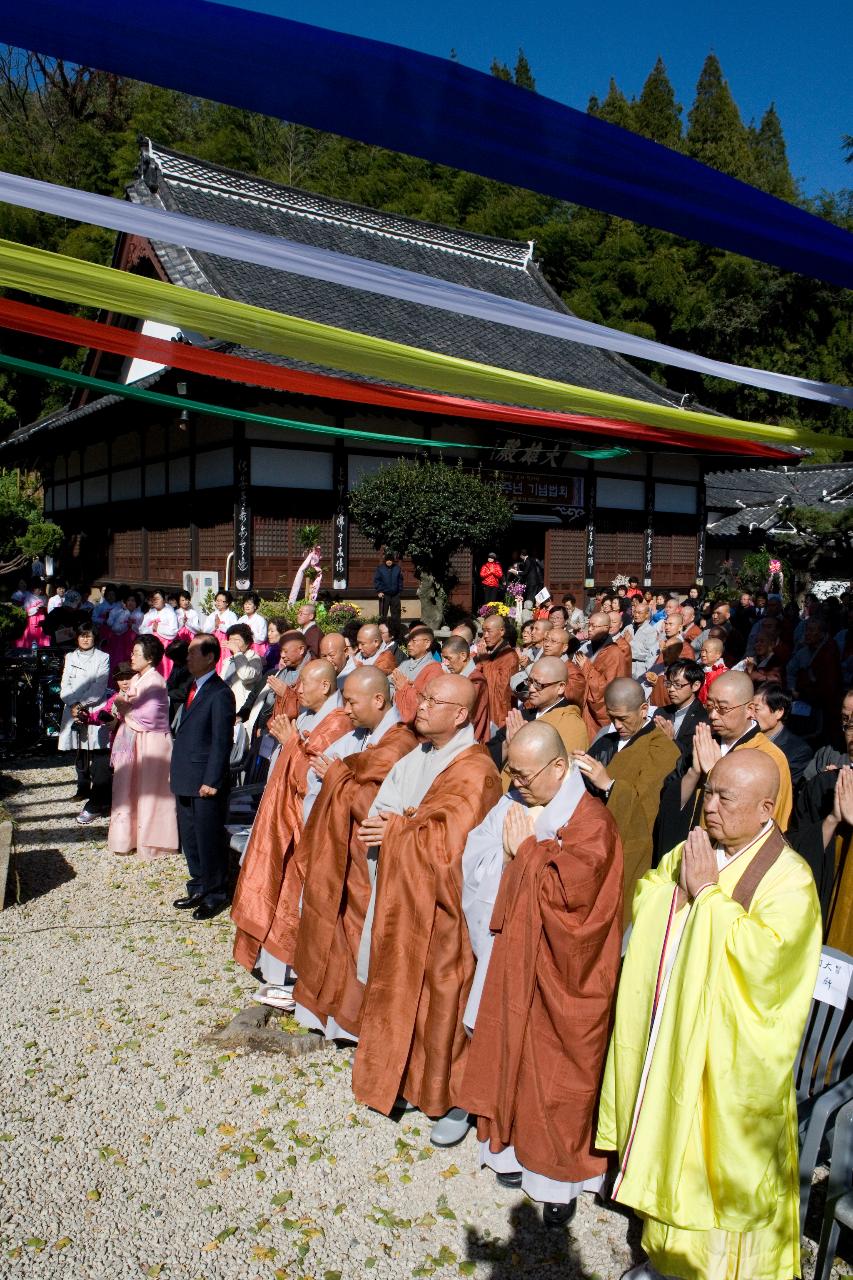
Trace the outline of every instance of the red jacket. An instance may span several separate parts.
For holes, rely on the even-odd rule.
[[[482,566],[479,572],[483,586],[494,588],[499,586],[504,576],[502,568],[499,562],[486,561]]]

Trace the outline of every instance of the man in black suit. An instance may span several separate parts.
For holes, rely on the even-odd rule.
[[[654,863],[684,838],[681,802],[681,780],[692,761],[694,735],[697,725],[708,721],[708,716],[698,696],[704,684],[705,672],[700,664],[685,658],[680,658],[666,667],[664,679],[671,703],[655,711],[654,723],[672,739],[682,752],[675,768],[665,781],[661,790],[660,806],[654,835],[655,845]]]
[[[704,683],[705,673],[700,664],[682,657],[671,664],[665,670],[665,682],[671,705],[662,707],[655,712],[655,720],[659,727],[671,737],[681,749],[682,757],[689,761],[692,757],[693,739],[697,724],[707,722],[708,716],[698,697]]]
[[[173,905],[179,909],[192,909],[194,919],[203,920],[216,916],[228,903],[228,856],[224,836],[229,784],[229,767],[236,711],[234,695],[215,670],[220,654],[219,642],[213,635],[198,635],[189,643],[187,665],[193,680],[177,727],[170,771],[170,787],[176,798],[180,841],[189,871],[186,896],[176,900]]]
[[[812,758],[813,751],[803,739],[787,728],[786,722],[791,713],[792,697],[780,683],[767,681],[757,688],[753,705],[753,715],[761,730],[787,758],[791,774],[792,784],[796,788]]]

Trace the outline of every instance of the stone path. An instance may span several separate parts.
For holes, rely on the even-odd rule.
[[[428,1144],[428,1126],[416,1115],[396,1124],[355,1104],[349,1088],[349,1053],[337,1051],[294,1059],[213,1045],[209,1034],[247,1004],[254,982],[231,958],[228,915],[200,925],[171,909],[184,884],[178,859],[147,865],[107,854],[104,825],[81,830],[74,822],[72,770],[55,758],[26,762],[7,772],[3,797],[15,819],[20,900],[0,915],[0,1278],[154,1277],[217,1280],[320,1280],[470,1275],[491,1280],[529,1275],[541,1280],[616,1280],[630,1264],[640,1235],[636,1221],[584,1198],[570,1234],[544,1232],[536,1207],[476,1168],[474,1140],[443,1154]]]

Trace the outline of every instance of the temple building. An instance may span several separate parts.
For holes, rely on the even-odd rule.
[[[594,584],[607,586],[618,571],[661,586],[685,586],[703,576],[706,470],[753,465],[761,450],[722,442],[704,453],[687,437],[620,424],[552,428],[545,413],[535,426],[522,413],[498,423],[463,412],[430,413],[372,404],[341,389],[338,372],[145,322],[144,332],[268,362],[294,374],[294,389],[270,390],[90,350],[85,373],[230,408],[232,419],[77,390],[66,407],[14,432],[4,448],[5,460],[37,469],[43,477],[46,511],[69,535],[63,563],[69,577],[175,587],[188,569],[215,572],[222,584],[268,592],[288,586],[301,559],[300,527],[317,523],[326,567],[323,583],[352,599],[370,599],[377,549],[346,516],[346,493],[363,475],[433,439],[451,442],[441,456],[495,474],[518,508],[512,531],[498,551],[506,558],[522,547],[543,557],[551,592],[572,591],[582,600]],[[138,177],[126,190],[129,201],[369,259],[560,312],[567,310],[534,261],[534,246],[439,226],[293,189],[177,153],[144,140]],[[181,286],[358,332],[657,405],[678,406],[683,399],[610,352],[463,315],[122,233],[117,239],[114,266]],[[457,555],[457,603],[471,605],[476,564],[488,548],[474,547]],[[336,438],[243,419],[245,411],[362,434]],[[110,324],[139,329],[140,321],[102,314]],[[411,447],[381,440],[389,433],[412,438]],[[412,566],[404,562],[408,595],[416,589]],[[370,392],[371,380],[342,375]],[[318,375],[306,392],[305,374]]]

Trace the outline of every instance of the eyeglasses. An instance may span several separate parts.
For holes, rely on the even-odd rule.
[[[530,692],[539,692],[546,688],[564,682],[560,681],[551,681],[542,683],[532,678],[528,679],[528,688]]]
[[[706,709],[709,713],[716,712],[721,716],[725,716],[735,709],[739,709],[752,703],[752,699],[742,704],[735,704],[731,706],[720,705],[715,701],[708,699],[705,705]]]
[[[426,708],[431,711],[437,706],[447,705],[461,707],[463,704],[450,700],[441,700],[427,694],[419,693],[417,696],[418,705]]]
[[[669,688],[678,690],[690,687],[689,682],[684,681],[680,682],[664,677],[664,684]]]
[[[547,768],[559,758],[555,757],[550,760],[535,773],[531,775],[528,775],[513,769],[511,767],[507,769],[507,773],[513,782],[522,787],[529,787],[532,782]]]
[[[841,716],[841,725],[844,730],[852,726],[853,726],[853,716]]]

